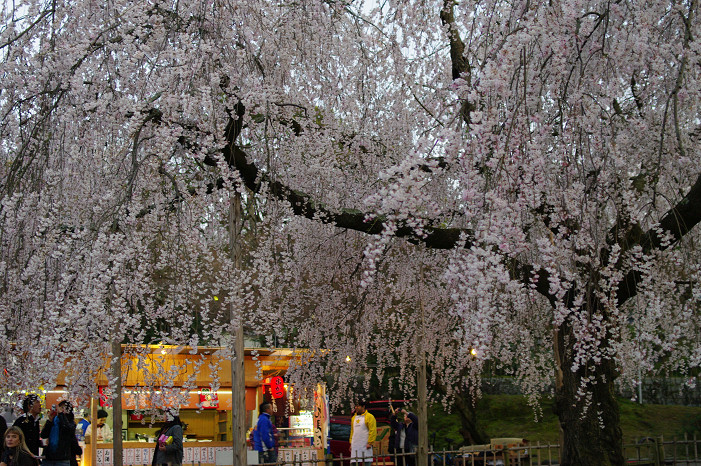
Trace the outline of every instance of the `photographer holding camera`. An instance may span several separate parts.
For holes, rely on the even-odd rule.
[[[391,415],[390,420],[391,428],[395,430],[395,454],[401,455],[397,457],[396,464],[400,466],[414,466],[415,462],[415,454],[418,443],[418,418],[414,413],[406,411],[404,408],[399,408],[395,411],[390,404]]]
[[[77,453],[76,446],[78,446],[75,434],[76,426],[74,418],[72,405],[69,401],[63,400],[57,406],[53,406],[49,413],[49,418],[46,422],[41,432],[41,438],[49,440],[43,450],[45,458],[42,462],[42,466],[71,466],[71,456],[74,460]]]

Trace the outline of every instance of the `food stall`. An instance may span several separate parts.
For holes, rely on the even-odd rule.
[[[162,423],[154,412],[167,407],[178,407],[180,419],[184,424],[184,463],[200,466],[214,466],[219,458],[224,458],[232,451],[232,394],[230,361],[221,348],[203,347],[193,348],[158,345],[138,347],[139,357],[128,347],[122,347],[121,368],[121,409],[113,409],[107,381],[111,374],[109,367],[105,367],[97,381],[100,397],[92,401],[93,423],[97,409],[103,409],[109,413],[107,422],[111,427],[115,413],[121,416],[121,433],[113,432],[113,436],[121,435],[123,452],[122,461],[125,466],[150,465],[155,447],[155,436]],[[245,385],[246,424],[250,429],[257,421],[259,405],[265,400],[273,402],[282,436],[280,459],[311,459],[324,454],[311,445],[326,445],[325,432],[320,430],[325,421],[325,404],[303,412],[292,393],[293,389],[283,382],[281,396],[273,396],[271,380],[279,385],[294,355],[291,349],[246,348],[244,361]],[[82,466],[111,466],[113,462],[113,443],[91,442],[85,445]],[[46,407],[65,397],[65,391],[60,387],[47,393]],[[250,454],[249,464],[257,457]],[[318,430],[315,440],[315,422]],[[212,390],[215,381],[219,386]]]

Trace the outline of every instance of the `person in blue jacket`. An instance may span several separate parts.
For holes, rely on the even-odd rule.
[[[47,440],[48,444],[44,447],[43,452],[45,457],[42,461],[42,465],[47,466],[71,466],[71,458],[75,461],[78,454],[79,445],[75,436],[76,425],[74,419],[72,404],[68,400],[63,400],[49,412],[49,418],[43,426],[40,437]]]
[[[90,435],[88,430],[91,424],[90,419],[90,412],[87,410],[83,412],[83,416],[81,420],[77,423],[76,432],[76,437],[79,442],[86,442],[86,435]]]
[[[277,462],[277,455],[275,447],[275,441],[273,429],[273,424],[271,419],[272,411],[272,405],[267,402],[263,402],[259,408],[261,413],[258,419],[257,425],[254,431],[254,448],[258,452],[259,464],[268,464]]]

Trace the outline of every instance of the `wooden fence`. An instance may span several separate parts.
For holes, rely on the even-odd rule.
[[[428,466],[520,466],[555,465],[560,463],[560,446],[556,444],[541,444],[536,442],[516,447],[512,446],[495,449],[484,449],[466,448],[450,451],[430,451]],[[701,438],[695,433],[692,437],[686,435],[682,438],[666,439],[662,437],[652,438],[643,438],[633,443],[624,443],[624,455],[629,465],[642,466],[680,465],[701,466]],[[372,457],[372,466],[416,466],[415,453],[377,455]],[[320,466],[321,461],[334,466],[350,466],[350,459],[359,461],[358,466],[362,466],[363,460],[369,463],[369,458],[344,458],[340,457],[312,462],[289,463],[293,466]]]

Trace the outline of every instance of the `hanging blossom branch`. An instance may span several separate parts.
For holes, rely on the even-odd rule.
[[[226,144],[221,153],[226,164],[238,173],[244,185],[253,193],[260,193],[264,185],[275,198],[289,203],[295,215],[318,221],[338,227],[373,235],[380,235],[387,228],[387,219],[354,209],[334,210],[317,201],[309,194],[292,188],[277,180],[251,162],[246,153],[236,142],[243,127],[243,120],[246,110],[242,103],[237,103],[230,114],[225,132]],[[632,228],[616,224],[609,232],[607,244],[601,250],[601,259],[607,259],[611,248],[618,243],[624,250],[639,245],[643,253],[649,253],[654,250],[665,250],[680,241],[682,237],[701,221],[701,173],[687,194],[663,216],[658,224],[643,232],[637,225]],[[472,248],[475,244],[473,231],[465,228],[436,227],[429,222],[420,232],[406,224],[399,225],[393,232],[393,236],[434,249]],[[453,79],[462,79],[469,83],[471,76],[471,67],[465,55],[465,45],[455,24],[452,2],[446,0],[441,15],[442,22],[448,29],[448,38],[450,43],[451,75]],[[558,299],[550,290],[551,273],[536,264],[530,264],[511,257],[505,260],[512,276],[534,289],[553,303]],[[618,287],[616,299],[619,306],[636,295],[641,273],[635,270],[626,273]],[[460,111],[463,121],[470,125],[470,114],[475,108],[475,102],[464,101]],[[183,136],[179,142],[187,149],[195,149],[196,143]],[[217,166],[217,157],[210,155],[205,157],[204,165]],[[577,285],[573,284],[565,299],[571,301],[575,295]],[[289,123],[297,135],[304,130],[294,121]],[[421,171],[432,171],[429,166],[417,166]],[[448,167],[444,160],[438,164],[442,168]],[[221,88],[226,88],[228,83],[225,77]],[[218,188],[223,187],[223,180],[216,182]],[[197,128],[188,128],[196,133],[202,131]],[[623,268],[619,262],[616,267]]]
[[[630,228],[625,228],[621,225],[615,225],[608,233],[608,246],[602,252],[602,257],[607,258],[611,247],[615,244],[620,244],[625,250],[635,246],[640,246],[642,253],[647,254],[654,250],[665,250],[680,241],[685,234],[701,221],[701,173],[699,176],[690,190],[677,204],[664,214],[659,223],[644,233],[637,224]],[[465,55],[465,44],[460,36],[454,15],[454,1],[444,0],[444,6],[440,13],[441,22],[448,28],[448,37],[450,45],[451,72],[453,80],[464,79],[469,85],[471,78],[471,67]],[[532,266],[512,259],[510,270],[517,271],[520,278],[539,276],[535,288],[552,302],[553,298],[549,291],[547,271],[537,270]],[[621,305],[637,294],[637,285],[643,276],[639,270],[631,270],[624,277],[617,291],[617,304]],[[470,113],[476,109],[474,102],[465,101],[460,111],[462,119],[470,127]],[[685,41],[684,45],[687,49],[690,36],[687,18],[684,17],[686,28]],[[678,78],[674,94],[674,98],[681,84]],[[679,74],[682,75],[686,59],[683,59]],[[678,135],[680,152],[684,153],[681,139]],[[575,294],[572,288],[567,294],[571,299]],[[621,231],[628,234],[621,235]]]
[[[235,143],[241,129],[245,108],[239,104],[236,108],[236,115],[231,115],[226,128],[226,144],[222,155],[227,164],[240,175],[242,181],[251,192],[259,193],[265,184],[269,192],[278,199],[289,203],[295,215],[343,228],[373,235],[381,234],[387,223],[382,216],[372,217],[367,213],[353,209],[332,210],[314,200],[312,196],[292,188],[279,181],[272,179],[248,159],[246,152]],[[626,248],[638,245],[645,254],[655,250],[664,250],[675,244],[701,221],[701,173],[695,183],[686,195],[662,217],[658,225],[639,235],[622,238],[616,242],[626,241]],[[413,244],[424,244],[427,248],[440,249],[469,248],[475,245],[472,231],[465,228],[452,228],[425,226],[421,235],[409,225],[402,225],[396,229],[394,236],[405,239]],[[552,303],[557,299],[550,291],[550,274],[544,269],[512,258],[508,260],[512,276],[532,287]],[[631,271],[624,278],[618,290],[617,299],[619,305],[636,295],[638,282],[641,276],[640,271]],[[215,157],[207,156],[204,161],[208,166],[217,166]],[[614,238],[620,238],[615,227],[611,232]],[[567,295],[574,296],[574,292]]]
[[[308,194],[295,190],[279,181],[273,180],[253,163],[248,161],[247,155],[235,142],[242,128],[241,122],[245,109],[240,103],[236,108],[236,116],[230,118],[225,131],[227,144],[223,150],[223,158],[230,167],[238,172],[247,188],[254,193],[259,193],[265,184],[269,192],[279,199],[288,202],[296,215],[328,224],[373,235],[379,234],[385,229],[385,220],[381,217],[375,217],[369,220],[369,214],[353,209],[342,209],[338,211],[332,211],[323,204],[317,202]],[[422,243],[431,248],[440,249],[450,249],[460,245],[468,248],[472,246],[472,234],[469,230],[460,228],[441,228],[430,226],[424,227],[424,234],[420,235],[411,227],[404,225],[396,229],[395,236],[406,239],[413,243]],[[215,157],[207,156],[204,161],[205,165],[216,166]]]
[[[228,123],[225,130],[226,144],[222,151],[223,158],[229,167],[238,173],[244,185],[253,193],[260,193],[264,185],[273,196],[288,203],[296,215],[344,229],[352,230],[371,235],[380,235],[387,226],[387,220],[382,216],[373,216],[357,209],[342,209],[335,211],[316,201],[311,195],[292,188],[279,181],[271,179],[266,172],[259,169],[253,162],[249,162],[246,152],[237,145],[236,141],[243,127],[244,105],[239,102],[234,108],[234,115],[230,114]],[[475,245],[473,232],[466,228],[437,227],[429,225],[423,226],[421,232],[408,225],[401,225],[394,229],[393,236],[404,239],[414,244],[422,244],[429,248],[438,249],[470,248]],[[546,270],[511,258],[508,261],[511,274],[536,290],[553,304],[556,298],[550,291],[550,273]],[[204,165],[217,167],[217,158],[208,154],[204,159]],[[197,145],[182,137],[180,143],[191,150]],[[423,171],[432,171],[424,165],[416,167]],[[444,169],[447,164],[441,160],[437,164]],[[216,184],[219,188],[225,184],[220,179]]]

